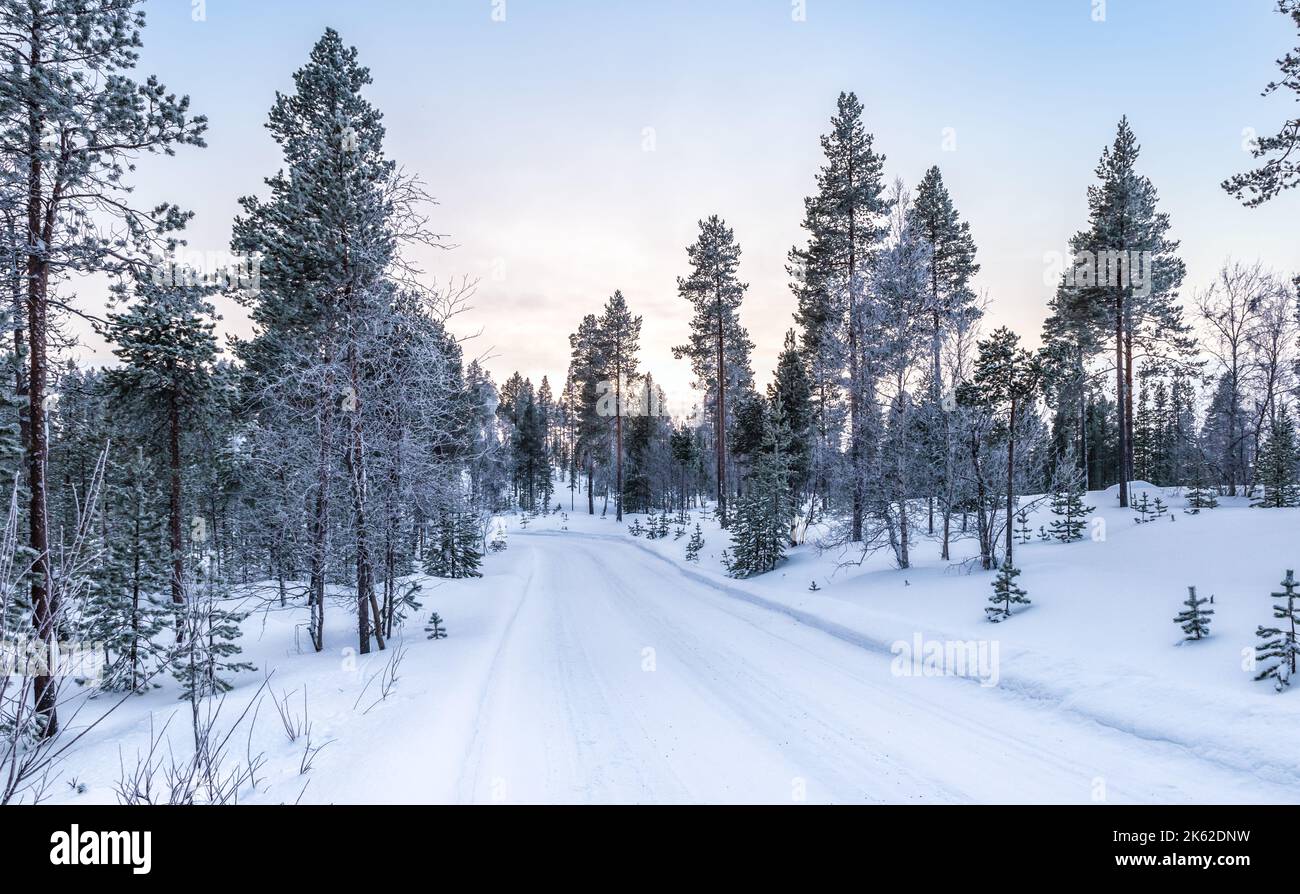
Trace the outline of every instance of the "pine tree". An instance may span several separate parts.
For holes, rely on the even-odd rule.
[[[428,640],[436,640],[446,638],[448,633],[443,625],[443,620],[438,613],[432,612],[425,628]]]
[[[170,594],[173,605],[182,603],[185,577],[184,538],[186,530],[184,480],[189,462],[184,454],[188,436],[214,406],[212,370],[217,348],[213,330],[215,312],[201,287],[161,285],[140,278],[135,285],[136,302],[123,313],[109,314],[105,334],[123,364],[108,371],[107,380],[115,405],[136,418],[145,430],[162,434],[167,462],[168,500],[168,542],[171,567]]]
[[[1203,639],[1209,635],[1211,622],[1209,616],[1214,615],[1214,610],[1201,608],[1209,599],[1196,597],[1196,587],[1188,587],[1189,595],[1183,604],[1188,607],[1174,618],[1174,622],[1180,625],[1187,641]]]
[[[255,670],[255,665],[237,658],[242,650],[235,641],[242,636],[241,625],[248,614],[223,607],[226,595],[214,579],[206,575],[202,581],[192,581],[187,585],[188,597],[175,609],[178,616],[178,629],[183,632],[170,657],[171,672],[182,688],[182,699],[195,703],[206,697],[227,692],[233,687],[225,675]]]
[[[794,329],[786,332],[784,344],[767,395],[768,403],[781,400],[790,432],[789,459],[791,470],[791,491],[797,500],[807,485],[811,472],[814,411],[810,382]]]
[[[1218,507],[1218,495],[1216,489],[1207,483],[1206,465],[1203,454],[1198,450],[1191,464],[1191,478],[1185,499],[1186,503],[1185,513],[1193,515],[1199,514],[1202,509],[1213,509]]]
[[[257,382],[255,408],[263,425],[288,406],[301,422],[290,431],[312,472],[307,520],[310,632],[315,649],[324,649],[325,582],[339,566],[352,568],[359,652],[370,653],[372,639],[384,648],[376,584],[383,543],[376,533],[375,434],[383,410],[382,383],[392,351],[390,331],[402,320],[394,307],[402,291],[394,281],[401,244],[438,242],[425,228],[416,207],[424,198],[422,189],[384,155],[382,114],[364,97],[372,76],[334,29],[326,29],[304,66],[294,73],[294,90],[277,95],[267,126],[283,153],[281,172],[265,180],[270,196],[242,198],[243,214],[234,222],[233,250],[262,256],[259,288],[240,297],[248,306],[256,335],[238,346],[250,380]],[[424,401],[451,397],[449,389],[429,383],[418,391]],[[331,542],[349,545],[348,559],[332,554]],[[449,360],[445,349],[425,351],[440,364]],[[341,483],[346,491],[346,503],[335,497]]]
[[[803,275],[797,289],[800,305],[798,317],[804,328],[804,347],[812,364],[819,414],[818,430],[823,454],[829,454],[841,430],[836,416],[839,389],[847,389],[848,498],[851,505],[848,540],[862,542],[875,408],[872,404],[872,375],[865,356],[873,350],[864,333],[868,315],[867,286],[875,256],[888,231],[884,219],[891,207],[884,181],[884,157],[873,149],[874,138],[863,125],[863,106],[854,93],[840,93],[830,131],[820,139],[825,161],[817,175],[817,193],[806,198],[803,226],[809,237],[806,249],[792,250],[791,259]],[[819,472],[829,478],[830,455]]]
[[[138,447],[124,467],[111,466],[104,488],[101,512],[105,514],[100,560],[87,595],[85,638],[103,645],[106,662],[101,685],[104,690],[141,693],[154,686],[153,677],[163,657],[159,637],[169,614],[157,600],[168,591],[168,564],[165,557],[164,517],[152,488],[156,472]]]
[[[1087,517],[1094,511],[1095,507],[1084,505],[1085,493],[1081,478],[1076,472],[1059,485],[1052,497],[1052,513],[1057,516],[1051,523],[1051,535],[1063,543],[1073,542],[1082,539]]]
[[[601,386],[612,390],[612,394],[607,390],[598,403],[598,414],[606,419],[614,417],[614,431],[616,521],[623,521],[624,459],[623,436],[623,423],[630,401],[630,390],[639,377],[637,373],[642,317],[632,315],[621,291],[615,291],[607,303],[598,325],[598,351],[604,365],[603,372],[605,379]]]
[[[943,528],[941,559],[949,558],[951,503],[954,495],[953,440],[949,415],[943,408],[945,385],[941,360],[945,341],[958,325],[969,327],[981,316],[970,282],[981,268],[975,260],[976,248],[968,223],[960,219],[938,167],[934,166],[927,171],[918,186],[912,216],[921,241],[928,253],[927,299],[924,312],[930,341],[929,393],[925,404],[928,426],[940,458],[933,470],[934,486],[940,497],[940,511]],[[929,501],[929,533],[934,534],[934,502]]]
[[[1017,516],[1017,521],[1019,525],[1017,532],[1019,539],[1022,544],[1027,544],[1031,541],[1033,533],[1028,521],[1027,510],[1021,509]]]
[[[1300,608],[1296,603],[1297,596],[1296,587],[1300,585],[1295,579],[1292,570],[1288,569],[1282,582],[1283,592],[1271,594],[1273,598],[1286,601],[1277,603],[1273,607],[1274,618],[1286,622],[1282,627],[1269,627],[1259,626],[1256,634],[1260,641],[1256,648],[1256,661],[1265,665],[1254,679],[1261,680],[1273,677],[1277,691],[1288,687],[1296,671],[1297,661],[1300,656],[1300,643],[1297,639],[1297,623],[1300,619]]]
[[[141,262],[140,254],[162,244],[189,219],[185,212],[165,201],[143,209],[134,205],[130,180],[139,158],[147,154],[173,154],[179,145],[203,146],[207,119],[190,114],[189,98],[171,93],[153,76],[140,83],[130,77],[139,59],[144,16],[142,0],[87,4],[80,0],[0,1],[6,64],[0,76],[0,96],[6,97],[3,130],[5,156],[24,185],[21,197],[22,239],[12,247],[22,273],[20,302],[28,317],[14,332],[25,344],[24,394],[28,420],[46,419],[52,318],[62,304],[51,301],[51,291],[68,278],[100,272],[122,276]],[[53,645],[63,610],[53,579],[46,475],[47,427],[42,424],[25,425],[28,544],[34,555],[28,599],[36,638]],[[48,676],[37,676],[32,687],[33,706],[47,737],[58,733],[57,682]]]
[[[477,520],[472,513],[445,511],[439,516],[433,548],[426,557],[426,572],[435,577],[447,579],[481,578],[482,554]]]
[[[1284,191],[1300,185],[1300,116],[1286,120],[1277,134],[1258,138],[1251,148],[1252,156],[1257,159],[1269,158],[1261,167],[1246,173],[1236,175],[1224,181],[1221,187],[1249,207],[1256,207],[1268,201]],[[1285,87],[1300,96],[1300,44],[1277,61],[1283,77],[1265,86],[1264,95],[1275,93]],[[1277,0],[1277,11],[1290,19],[1300,32],[1300,0]]]
[[[1152,510],[1149,497],[1146,491],[1142,491],[1139,495],[1137,499],[1133,501],[1133,508],[1138,514],[1138,518],[1134,519],[1139,523],[1145,523],[1151,520],[1150,515]]]
[[[1126,117],[1120,120],[1113,143],[1105,148],[1096,169],[1097,183],[1088,188],[1089,226],[1070,241],[1076,265],[1068,274],[1090,308],[1086,318],[1097,322],[1097,341],[1109,344],[1114,362],[1117,448],[1114,460],[1121,507],[1129,507],[1129,484],[1134,478],[1135,394],[1135,355],[1168,362],[1183,362],[1195,350],[1176,295],[1185,274],[1185,266],[1176,254],[1180,243],[1167,237],[1171,224],[1168,214],[1158,210],[1158,192],[1150,180],[1136,171],[1141,148]],[[1138,273],[1146,280],[1138,287]],[[1144,259],[1139,270],[1136,258]]]
[[[1300,449],[1297,445],[1295,428],[1288,409],[1284,407],[1271,423],[1256,461],[1256,477],[1263,490],[1261,497],[1251,506],[1266,508],[1285,508],[1300,505],[1300,487],[1297,483],[1297,472],[1300,468]]]
[[[678,473],[678,501],[677,523],[684,526],[689,522],[688,508],[694,489],[691,484],[692,473],[699,458],[694,434],[688,427],[684,426],[674,430],[670,436],[670,451]]]
[[[998,623],[1011,617],[1013,605],[1027,605],[1031,602],[1027,597],[1027,593],[1015,583],[1021,572],[1008,562],[1004,562],[999,571],[993,584],[994,594],[989,598],[990,606],[985,609],[989,622]]]
[[[766,426],[762,452],[756,462],[737,510],[731,534],[732,556],[729,571],[733,577],[750,577],[771,571],[784,560],[790,540],[790,527],[794,511],[790,495],[789,476],[789,462],[785,447],[789,440],[789,431],[779,399],[773,406]]]
[[[1013,528],[1011,522],[1015,504],[1016,435],[1022,412],[1032,404],[1042,376],[1042,366],[1038,358],[1020,347],[1019,337],[1004,326],[992,333],[989,339],[979,341],[974,380],[963,387],[959,393],[962,403],[977,406],[999,418],[999,425],[1007,434],[1006,487],[1005,499],[1006,519],[1005,563],[1013,564]]]
[[[655,522],[655,539],[664,539],[668,536],[670,523],[668,511],[665,511],[659,514]]]
[[[748,286],[737,279],[741,250],[732,231],[719,216],[713,215],[699,222],[699,236],[687,249],[691,273],[678,279],[678,294],[692,305],[693,311],[689,341],[673,349],[674,357],[689,359],[699,387],[703,391],[714,428],[718,517],[723,528],[728,527],[727,448],[728,425],[739,399],[753,390],[753,377],[749,359],[753,346],[747,331],[740,323],[739,311]]]
[[[685,558],[689,562],[698,563],[700,554],[705,542],[703,538],[701,526],[697,523],[686,548]]]
[[[572,474],[575,479],[585,473],[588,515],[595,515],[595,480],[597,467],[609,453],[609,427],[601,414],[602,406],[600,401],[607,362],[603,355],[604,343],[601,335],[599,319],[593,314],[588,314],[583,319],[577,331],[569,336],[571,353],[569,377],[573,385],[573,405],[571,412],[573,417]]]

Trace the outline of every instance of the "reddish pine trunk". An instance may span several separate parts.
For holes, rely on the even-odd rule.
[[[721,526],[724,530],[728,526],[727,513],[726,465],[725,461],[726,453],[725,401],[726,383],[723,321],[720,290],[719,288],[717,309],[718,323],[717,356],[717,398],[715,414],[718,512]]]
[[[1117,290],[1115,305],[1115,330],[1116,342],[1115,351],[1118,427],[1118,467],[1120,506],[1125,509],[1129,506],[1128,489],[1128,455],[1129,451],[1126,403],[1125,348],[1124,337],[1124,294],[1121,288]]]
[[[40,246],[50,244],[53,233],[53,220],[58,199],[58,186],[46,202],[42,182],[41,137],[45,127],[45,117],[36,98],[41,90],[40,70],[43,65],[42,18],[35,15],[29,33],[31,54],[29,62],[31,96],[28,100],[28,144],[27,249],[29,360],[29,437],[26,454],[30,490],[29,521],[30,546],[35,555],[32,570],[31,600],[33,629],[37,639],[52,646],[57,637],[58,596],[50,587],[50,568],[47,523],[46,462],[48,446],[45,418],[47,296],[49,268]],[[44,723],[44,735],[52,738],[58,731],[57,690],[51,676],[35,676],[33,683],[34,710]]]

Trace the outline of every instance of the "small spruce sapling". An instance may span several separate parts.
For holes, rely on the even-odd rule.
[[[1277,692],[1287,688],[1296,671],[1300,647],[1297,643],[1297,622],[1300,611],[1296,604],[1297,597],[1296,588],[1300,583],[1295,580],[1292,570],[1288,569],[1282,582],[1283,592],[1270,594],[1275,598],[1286,601],[1273,604],[1273,616],[1287,623],[1278,627],[1258,626],[1257,635],[1260,641],[1256,648],[1256,662],[1263,665],[1255,680],[1273,678]]]
[[[1085,490],[1082,482],[1077,475],[1054,490],[1051,510],[1056,517],[1051,523],[1051,535],[1063,543],[1073,542],[1083,538],[1088,516],[1096,507],[1084,505]]]
[[[1021,509],[1017,516],[1018,525],[1016,532],[1020,543],[1027,544],[1032,540],[1032,530],[1028,524],[1027,510]]]
[[[998,623],[1011,617],[1013,605],[1027,605],[1031,602],[1027,597],[1027,592],[1015,583],[1021,572],[1009,563],[1003,563],[993,584],[994,594],[989,598],[990,606],[985,608],[989,622]]]
[[[1133,501],[1133,509],[1139,513],[1139,517],[1134,520],[1138,523],[1145,523],[1151,520],[1152,509],[1148,495],[1145,491],[1141,493],[1139,498]]]
[[[1210,618],[1214,613],[1214,609],[1200,608],[1206,604],[1212,602],[1212,598],[1197,598],[1195,586],[1188,586],[1189,597],[1183,603],[1187,608],[1179,613],[1174,619],[1175,623],[1179,624],[1185,635],[1185,641],[1199,640],[1209,636],[1211,622]]]
[[[432,612],[425,628],[428,640],[436,640],[446,638],[447,634],[443,620],[437,612]]]
[[[685,557],[688,562],[697,563],[699,560],[700,553],[704,545],[701,526],[697,523],[687,545]]]
[[[670,522],[669,513],[666,511],[659,515],[655,525],[655,539],[666,539],[669,532]]]

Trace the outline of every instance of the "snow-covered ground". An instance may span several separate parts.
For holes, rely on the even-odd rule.
[[[242,644],[260,671],[242,675],[221,716],[232,722],[273,670],[260,707],[232,739],[231,761],[262,754],[266,763],[240,802],[839,802],[1299,802],[1300,787],[1300,694],[1276,692],[1242,668],[1258,624],[1270,621],[1271,594],[1288,567],[1300,567],[1299,510],[1253,510],[1237,499],[1194,517],[1183,513],[1181,496],[1164,494],[1173,516],[1138,526],[1109,493],[1088,498],[1106,525],[1080,543],[1017,543],[1017,562],[1033,605],[1001,625],[983,620],[992,575],[969,563],[941,564],[930,540],[915,546],[918,567],[897,571],[883,554],[849,565],[850,556],[802,547],[775,573],[749,581],[727,579],[718,562],[726,537],[707,519],[701,562],[684,562],[686,538],[650,541],[628,535],[626,525],[576,512],[531,519],[507,518],[509,549],[488,556],[481,581],[426,581],[423,613],[407,626],[396,681],[382,699],[385,673],[398,651],[353,655],[354,623],[341,607],[333,608],[326,653],[304,653],[296,646],[303,610],[270,608],[248,619]],[[114,801],[113,782],[170,716],[169,740],[179,753],[188,747],[188,714],[171,686],[122,706],[67,757],[51,800],[80,803]],[[1211,639],[1184,645],[1173,621],[1190,584],[1215,597]],[[289,742],[269,698],[289,696],[291,709],[302,715],[304,690],[314,743],[329,742],[306,774],[299,771],[305,741]],[[949,650],[946,662],[914,664],[900,644]],[[443,617],[450,637],[428,642],[421,629],[430,609]],[[969,644],[974,663],[955,675],[952,660],[959,644]],[[1034,530],[1051,519],[1045,505],[1029,522]],[[975,551],[965,539],[954,550],[959,561]]]

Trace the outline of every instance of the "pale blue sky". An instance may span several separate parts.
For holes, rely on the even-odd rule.
[[[686,389],[690,371],[668,349],[684,339],[689,313],[674,289],[699,217],[718,212],[734,227],[745,252],[741,272],[751,286],[743,314],[757,345],[755,371],[765,381],[794,308],[784,268],[820,158],[819,143],[840,90],[857,91],[890,175],[913,185],[930,164],[940,164],[959,209],[972,226],[984,268],[977,283],[994,299],[992,317],[1035,340],[1044,311],[1043,255],[1058,250],[1084,220],[1086,187],[1121,114],[1128,114],[1144,149],[1142,167],[1159,188],[1189,268],[1188,291],[1207,282],[1224,257],[1258,258],[1282,270],[1300,269],[1300,194],[1287,195],[1262,210],[1245,211],[1218,188],[1219,180],[1248,166],[1242,129],[1272,132],[1296,107],[1281,97],[1258,97],[1295,34],[1270,0],[1107,0],[1105,22],[1093,21],[1093,0],[806,0],[807,21],[793,21],[791,0],[507,0],[504,22],[493,21],[493,0],[206,0],[206,21],[193,21],[190,0],[151,0],[141,70],[155,73],[212,119],[208,149],[141,165],[141,196],[173,200],[198,212],[190,240],[199,250],[225,247],[238,195],[256,191],[280,161],[263,123],[277,89],[284,91],[326,25],[355,45],[376,79],[370,97],[386,115],[389,156],[423,177],[440,202],[432,222],[460,247],[425,259],[431,274],[482,278],[475,311],[458,322],[463,332],[484,328],[470,353],[493,352],[489,366],[499,377],[514,369],[563,381],[569,332],[617,287],[644,318],[644,360],[673,393]],[[956,151],[943,151],[944,128],[955,129]],[[654,128],[655,152],[643,151],[645,128]],[[247,331],[233,314],[228,328]]]

